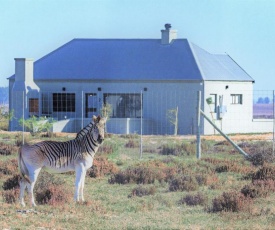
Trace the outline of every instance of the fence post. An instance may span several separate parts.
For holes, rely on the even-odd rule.
[[[140,120],[141,118],[140,125],[141,123],[140,130],[140,159],[142,158],[143,152],[143,148],[142,150],[143,146],[142,140],[143,130],[143,96],[142,89],[140,94],[141,100],[141,116]]]
[[[197,91],[197,130],[196,135],[197,133],[196,137],[197,141],[196,151],[197,159],[200,159],[201,157],[201,145],[200,128],[200,119],[201,103],[201,91]]]
[[[23,92],[23,97],[22,95],[23,101],[23,109],[22,114],[23,112],[22,116],[23,120],[22,133],[22,142],[24,146],[24,130],[25,116],[25,95],[23,90],[22,94]]]
[[[81,129],[83,129],[84,125],[84,102],[83,98],[84,100],[83,95],[83,90],[82,93],[82,112],[81,117],[82,115],[81,120]]]
[[[275,92],[273,89],[273,143],[272,154],[274,158],[275,144]]]

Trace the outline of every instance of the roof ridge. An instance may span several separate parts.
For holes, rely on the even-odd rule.
[[[49,53],[44,56],[43,56],[35,61],[34,63],[38,63],[42,60],[56,52],[61,49],[65,47],[66,46],[67,46],[75,40],[77,39],[73,39],[68,42],[55,49]]]
[[[205,80],[205,76],[200,63],[196,53],[193,48],[193,46],[194,44],[189,42],[187,39],[187,42],[190,48],[196,63],[202,79]]]

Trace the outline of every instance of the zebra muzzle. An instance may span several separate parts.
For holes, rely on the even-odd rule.
[[[98,140],[99,145],[100,144],[104,141],[104,138],[103,138],[100,136],[99,135],[97,142]]]

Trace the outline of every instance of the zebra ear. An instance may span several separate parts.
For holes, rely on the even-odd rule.
[[[101,118],[99,114],[97,118],[94,114],[93,117],[94,118],[92,118],[95,123],[98,123],[99,122]]]
[[[94,114],[92,118],[93,122],[97,122],[97,118]]]

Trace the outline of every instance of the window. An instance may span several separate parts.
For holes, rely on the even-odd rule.
[[[231,104],[242,104],[242,94],[231,94]]]
[[[97,98],[97,94],[95,93],[86,93],[85,96],[85,117],[88,118],[92,117],[93,113],[97,112],[97,107],[98,105],[97,100],[98,102]]]
[[[39,100],[36,98],[30,98],[29,101],[29,114],[30,118],[32,116],[38,116],[39,114]]]
[[[75,112],[75,94],[73,93],[54,93],[53,96],[53,112]]]
[[[49,93],[42,93],[41,98],[42,102],[41,100],[42,106],[42,115],[48,116],[51,114],[52,106],[51,108],[52,104],[49,102],[52,101],[51,98],[52,95]]]
[[[141,117],[141,95],[139,94],[104,94],[104,104],[108,103],[109,104],[111,105],[112,111],[111,117],[124,118],[137,118]]]

